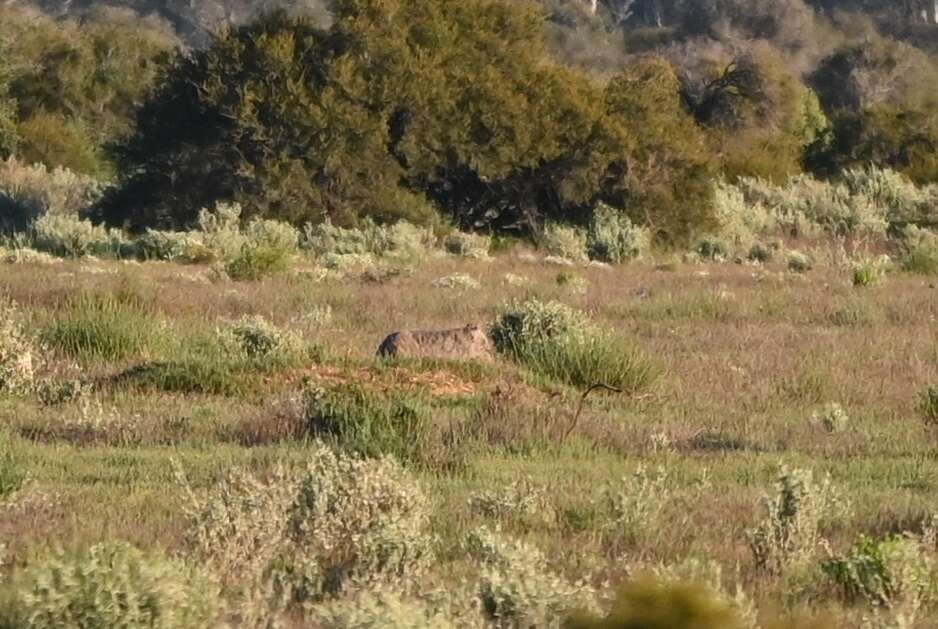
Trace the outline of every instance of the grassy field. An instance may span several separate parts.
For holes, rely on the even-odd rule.
[[[719,566],[725,592],[742,591],[764,620],[779,612],[831,612],[836,626],[938,626],[933,585],[920,595],[894,575],[883,597],[851,589],[821,567],[848,552],[862,534],[876,541],[908,532],[925,538],[914,561],[931,561],[927,532],[938,507],[938,452],[921,396],[938,381],[938,287],[926,277],[896,273],[875,287],[855,287],[847,269],[825,263],[806,273],[789,273],[784,265],[641,263],[618,267],[560,267],[509,250],[490,261],[441,258],[402,275],[325,278],[301,267],[257,282],[216,281],[204,266],[84,260],[0,267],[0,294],[17,304],[29,335],[41,346],[37,392],[0,396],[0,484],[14,485],[0,511],[0,541],[7,545],[5,573],[14,584],[17,572],[56,549],[79,549],[104,540],[125,540],[141,548],[185,557],[190,553],[180,468],[196,493],[208,491],[236,469],[267,477],[280,462],[300,463],[309,457],[315,430],[295,416],[297,394],[314,386],[341,399],[359,395],[367,412],[388,404],[388,417],[430,418],[410,433],[376,422],[361,433],[330,433],[332,439],[356,452],[395,454],[419,481],[430,501],[429,530],[435,537],[434,583],[473,583],[475,572],[463,549],[466,535],[484,525],[539,547],[556,573],[606,591],[648,569],[696,579],[695,565]],[[577,412],[583,388],[502,357],[493,365],[378,361],[373,353],[385,335],[399,329],[490,325],[507,302],[525,298],[564,302],[607,330],[642,374],[627,393],[594,392]],[[816,516],[817,538],[776,569],[759,564],[751,543],[783,470],[809,470],[820,493],[829,474],[831,492],[842,499]],[[226,354],[216,329],[254,315],[289,333],[291,348],[276,360]],[[439,288],[434,280],[457,274],[471,275],[479,287]],[[914,608],[914,623],[902,625],[902,614]]]

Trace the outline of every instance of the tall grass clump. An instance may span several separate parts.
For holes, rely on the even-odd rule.
[[[856,261],[853,265],[851,270],[852,278],[852,284],[856,287],[871,287],[882,283],[885,279],[891,260],[887,255],[882,257],[873,259],[869,258]]]
[[[527,543],[509,538],[496,531],[482,528],[471,533],[466,543],[471,556],[482,565],[478,586],[478,594],[486,620],[496,627],[529,627],[560,628],[567,616],[576,611],[592,612],[598,610],[596,591],[584,581],[571,582],[551,569],[546,558],[539,549]]]
[[[41,164],[27,164],[12,156],[0,162],[0,231],[23,231],[37,219],[48,214],[76,217],[83,210],[89,207],[99,198],[103,187],[100,182],[90,177],[74,173],[61,167],[50,170]]]
[[[651,243],[650,231],[646,228],[634,225],[625,213],[600,202],[594,210],[591,222],[587,234],[587,252],[589,259],[612,264],[617,264],[642,257],[649,250]]]
[[[0,430],[0,505],[9,497],[17,492],[23,485],[26,479],[26,474],[17,458],[14,455],[10,437],[6,432]],[[0,566],[2,566],[2,556],[0,556]]]
[[[391,585],[403,592],[425,575],[432,562],[433,538],[428,534],[429,502],[419,485],[391,458],[363,459],[347,456],[320,444],[311,447],[305,466],[290,469],[279,468],[267,479],[236,473],[206,493],[197,493],[181,478],[187,497],[188,542],[193,551],[229,582],[242,584],[264,578],[276,584],[275,589],[285,594],[285,600],[300,604],[316,603],[362,589]]]
[[[307,435],[334,445],[343,450],[359,455],[371,457],[390,455],[405,463],[416,463],[421,461],[426,453],[432,430],[432,416],[428,402],[419,397],[399,394],[378,394],[357,385],[346,385],[330,389],[313,386],[306,386],[301,394],[303,422]]]
[[[639,541],[657,529],[660,518],[671,496],[667,473],[663,469],[651,470],[641,465],[632,476],[623,478],[620,484],[607,487],[604,491],[605,501],[611,516],[607,526],[608,532],[616,537],[618,541],[631,545]]]
[[[38,360],[38,351],[33,340],[23,325],[23,316],[17,304],[0,297],[0,394],[9,393],[22,393],[31,389],[34,383],[36,364]]]
[[[781,574],[787,567],[804,565],[813,559],[821,540],[820,532],[822,524],[836,516],[846,508],[833,489],[829,478],[816,482],[811,471],[782,467],[776,486],[776,494],[763,502],[764,516],[757,526],[748,532],[749,542],[757,567],[770,573]]]
[[[125,300],[113,295],[83,292],[68,299],[41,332],[42,341],[51,349],[57,350],[70,357],[85,360],[121,360],[141,355],[154,348],[160,339],[161,329],[160,324],[142,305],[134,300]]]
[[[932,426],[938,425],[938,386],[930,386],[920,394],[918,401],[918,409],[925,423]]]
[[[592,325],[584,314],[558,302],[543,303],[534,299],[510,304],[504,307],[490,333],[498,351],[538,373],[552,379],[581,388],[600,383],[631,393],[649,386],[656,376],[656,369],[634,349],[608,332]]]
[[[24,625],[36,629],[71,627],[86,629],[109,627],[146,627],[156,629],[200,629],[215,624],[220,609],[218,587],[198,570],[179,561],[154,554],[145,554],[126,543],[108,542],[94,545],[86,551],[75,554],[59,553],[28,566],[15,580],[15,599],[16,613]]]

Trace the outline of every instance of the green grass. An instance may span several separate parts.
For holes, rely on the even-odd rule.
[[[83,292],[66,300],[60,309],[54,313],[52,320],[41,329],[40,338],[47,346],[68,356],[80,360],[119,361],[138,356],[158,350],[163,337],[160,321],[135,300],[123,300],[113,295],[101,295]]]

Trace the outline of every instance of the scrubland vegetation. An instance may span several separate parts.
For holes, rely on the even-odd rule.
[[[0,7],[0,627],[423,627],[716,629],[938,628],[938,348],[934,332],[938,278],[938,123],[934,8],[917,1],[886,8],[871,2],[367,0],[281,4],[134,2],[104,10],[84,4]],[[471,322],[482,326],[494,347],[494,362],[376,358],[377,345],[392,330],[457,328]]]

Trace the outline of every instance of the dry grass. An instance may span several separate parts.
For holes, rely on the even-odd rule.
[[[0,272],[0,292],[19,303],[39,333],[44,322],[60,320],[75,294],[132,295],[143,320],[166,321],[170,339],[136,353],[173,353],[181,341],[220,322],[257,314],[324,350],[319,361],[238,372],[250,386],[182,393],[114,381],[135,361],[112,361],[94,354],[82,357],[81,374],[98,383],[88,398],[50,407],[29,396],[0,399],[0,421],[26,474],[29,497],[16,507],[0,507],[0,532],[16,562],[53,543],[70,546],[119,537],[145,547],[180,548],[183,521],[168,459],[182,461],[195,488],[211,487],[232,466],[261,471],[305,457],[304,433],[283,401],[308,381],[326,387],[356,386],[386,395],[424,396],[435,431],[419,471],[433,496],[432,527],[441,539],[442,572],[455,578],[465,573],[457,542],[488,519],[468,506],[472,493],[495,491],[525,477],[542,487],[550,517],[500,515],[503,528],[538,545],[561,573],[617,580],[639,565],[678,563],[690,555],[717,560],[730,575],[738,564],[740,581],[761,607],[843,605],[817,583],[800,592],[755,570],[745,535],[757,520],[760,497],[771,490],[781,464],[826,473],[855,506],[852,518],[821,529],[836,549],[847,550],[861,532],[875,536],[921,528],[938,509],[936,434],[920,415],[921,393],[938,383],[938,301],[926,278],[893,274],[881,285],[854,289],[848,270],[822,264],[803,276],[784,272],[784,260],[766,267],[642,263],[626,267],[577,269],[587,286],[585,293],[556,283],[557,268],[508,252],[491,261],[443,259],[396,277],[316,280],[307,273],[284,274],[257,282],[216,281],[200,266],[65,261],[55,265],[18,264],[15,273]],[[373,354],[381,339],[392,330],[491,323],[504,302],[527,297],[561,301],[582,311],[661,365],[661,377],[638,395],[595,394],[589,398],[573,431],[569,430],[580,392],[503,361],[491,366],[436,363],[379,364]],[[668,469],[669,498],[653,526],[627,543],[603,532],[611,516],[601,502],[602,490],[633,474],[639,465]],[[826,432],[809,418],[828,403],[839,403],[850,417],[844,431]],[[470,274],[482,287],[465,291],[434,290],[433,279],[458,273]],[[329,306],[330,320],[311,323],[303,315]],[[863,610],[839,610],[848,627]],[[165,361],[179,357],[161,355],[142,358]],[[48,370],[66,359],[52,355]],[[529,278],[523,286],[505,275]],[[917,627],[938,627],[922,617]]]

